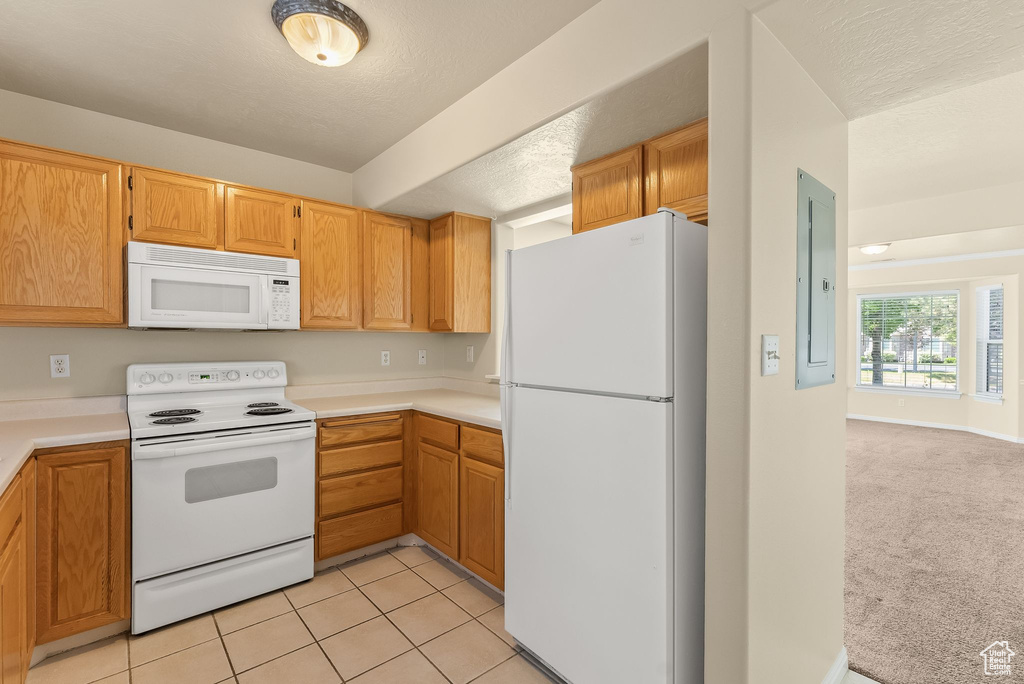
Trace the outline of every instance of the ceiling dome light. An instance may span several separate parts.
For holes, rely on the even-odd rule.
[[[862,253],[866,255],[874,255],[883,253],[887,250],[891,243],[884,243],[882,244],[867,245],[859,248]]]
[[[354,11],[336,0],[276,0],[272,8],[272,19],[295,52],[311,63],[324,66],[340,66],[349,62],[367,44],[369,36],[366,25]]]

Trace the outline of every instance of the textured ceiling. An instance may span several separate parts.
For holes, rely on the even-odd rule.
[[[1020,0],[779,0],[757,14],[850,120],[900,105],[1024,69],[1024,2]]]
[[[1019,72],[882,112],[851,122],[849,128],[849,185],[852,210],[1024,181],[1024,72]]]
[[[540,43],[591,6],[598,0],[448,0],[441,2],[366,0],[345,0],[365,20],[370,32],[369,44],[349,65],[329,69],[310,64],[294,53],[271,21],[269,0],[0,0],[0,88],[352,172]]]
[[[436,216],[457,206],[459,210],[494,217],[569,192],[571,188],[570,166],[592,159],[706,116],[708,108],[708,47],[704,45],[638,79],[593,100],[541,126],[513,141],[400,197],[384,206],[384,210],[424,217]]]

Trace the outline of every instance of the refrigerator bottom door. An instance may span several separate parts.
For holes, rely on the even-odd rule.
[[[672,653],[673,588],[672,523],[672,404],[513,386],[509,393],[511,452],[508,462],[511,498],[506,503],[506,629],[528,649],[572,684],[666,683],[674,680]]]

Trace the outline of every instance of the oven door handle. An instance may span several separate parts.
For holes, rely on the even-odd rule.
[[[258,437],[243,439],[221,438],[210,439],[185,446],[142,446],[137,448],[133,454],[133,460],[148,460],[243,448],[253,447],[311,439],[315,437],[315,427],[309,427],[291,431],[272,432]]]

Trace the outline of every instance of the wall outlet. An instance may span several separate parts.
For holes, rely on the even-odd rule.
[[[390,366],[390,351],[382,350],[381,353],[381,366]]]
[[[64,354],[60,355],[50,355],[50,362],[51,378],[65,378],[70,376],[70,359],[68,354]]]
[[[899,398],[898,401],[898,407],[904,407],[905,405],[905,399],[901,398]]]
[[[468,345],[466,348],[466,362],[471,363],[474,361],[475,351],[474,346]]]
[[[427,361],[427,351],[424,349],[420,349],[418,352],[418,365],[426,365]]]
[[[779,335],[762,335],[761,342],[761,376],[776,375],[779,373]]]

